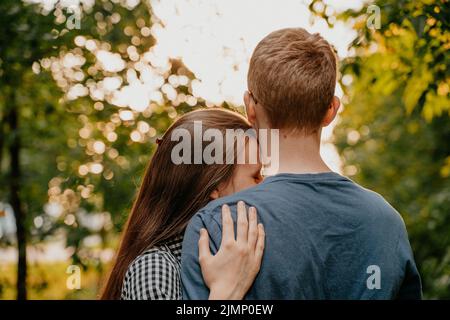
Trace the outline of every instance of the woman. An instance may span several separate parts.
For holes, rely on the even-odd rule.
[[[226,129],[245,130],[252,128],[247,120],[239,114],[222,109],[202,109],[185,114],[172,125],[158,143],[158,147],[149,164],[123,234],[120,246],[110,275],[101,295],[101,299],[181,299],[180,263],[182,239],[186,226],[193,215],[210,201],[255,185],[261,181],[260,164],[225,164],[205,164],[174,164],[171,157],[173,148],[180,142],[171,140],[174,130],[184,129],[190,133],[192,147],[194,143],[194,122],[201,121],[203,133],[210,128],[219,129],[224,138]],[[264,246],[264,230],[261,224],[257,225],[256,210],[251,207],[247,224],[243,227],[239,226],[236,232],[249,235],[243,242],[231,241],[233,245],[221,247],[218,253],[213,257],[209,251],[209,239],[206,230],[202,230],[199,241],[201,268],[205,283],[210,289],[210,299],[242,299],[250,287],[259,270]],[[223,207],[223,238],[234,238],[233,222],[228,207]],[[244,203],[240,203],[238,213],[242,217],[247,217]],[[231,150],[226,150],[224,157],[231,152],[236,161],[236,142]],[[202,141],[202,151],[211,142]]]

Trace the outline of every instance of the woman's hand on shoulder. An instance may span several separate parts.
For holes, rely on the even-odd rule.
[[[209,299],[232,300],[238,300],[243,298],[251,286],[259,271],[264,250],[265,234],[263,225],[257,223],[257,215],[256,208],[250,206],[248,214],[244,202],[240,201],[237,205],[237,235],[235,239],[234,224],[231,214],[230,209],[227,205],[223,205],[222,210],[222,241],[219,251],[214,255],[211,254],[209,243],[209,237],[206,229],[202,229],[200,233],[199,246],[199,260],[204,280],[210,291]]]

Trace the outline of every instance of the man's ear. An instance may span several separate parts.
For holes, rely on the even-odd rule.
[[[215,190],[211,192],[210,197],[213,200],[218,199],[220,196],[218,189],[213,189]]]
[[[339,109],[340,105],[340,101],[338,97],[334,96],[330,104],[323,120],[322,125],[324,127],[328,126],[335,118]]]
[[[255,105],[254,101],[250,95],[249,91],[246,91],[244,94],[244,101],[246,112],[247,118],[253,127],[257,126],[256,125],[256,114]]]

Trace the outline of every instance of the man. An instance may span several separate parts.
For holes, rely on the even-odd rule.
[[[321,130],[334,120],[340,104],[339,99],[334,96],[337,68],[335,55],[330,45],[318,34],[311,34],[300,28],[279,30],[270,34],[259,43],[252,56],[248,76],[248,91],[244,97],[247,116],[255,129],[279,129],[279,165],[278,174],[269,177],[257,186],[212,202],[195,215],[187,228],[183,242],[182,263],[183,299],[207,299],[209,292],[202,279],[198,257],[198,242],[200,229],[206,228],[211,238],[211,248],[214,254],[218,250],[221,240],[221,205],[229,204],[236,220],[235,204],[242,199],[247,205],[257,207],[259,218],[266,230],[266,246],[260,272],[246,298],[251,299],[366,299],[421,298],[421,284],[402,218],[381,196],[330,170],[320,156],[320,144]]]

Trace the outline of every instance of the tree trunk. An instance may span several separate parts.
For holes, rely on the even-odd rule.
[[[5,137],[4,126],[5,116],[3,112],[1,110],[0,113],[0,177],[2,173],[3,154],[4,138]],[[2,200],[1,198],[0,200]]]
[[[3,155],[3,145],[5,138],[5,134],[3,122],[4,122],[5,116],[3,113],[3,110],[0,110],[0,176],[2,175],[2,171]],[[2,200],[1,198],[0,200]]]
[[[9,146],[10,159],[11,163],[10,170],[10,203],[14,211],[16,223],[17,233],[18,260],[17,279],[17,300],[26,300],[27,296],[26,284],[27,270],[26,246],[25,212],[24,214],[20,196],[21,180],[20,153],[21,143],[20,138],[18,112],[18,108],[15,102],[15,95],[12,94],[11,104],[8,111],[7,121],[9,125],[11,138]]]

